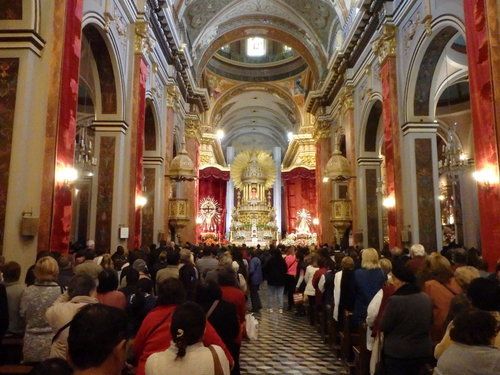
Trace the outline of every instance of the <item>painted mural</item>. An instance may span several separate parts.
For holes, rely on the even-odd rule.
[[[19,65],[19,59],[15,58],[2,58],[0,61],[0,254],[2,253],[5,219],[8,188],[8,182],[10,165],[14,119],[15,115],[16,93]]]

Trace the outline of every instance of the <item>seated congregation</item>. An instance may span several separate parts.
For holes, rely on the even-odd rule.
[[[232,246],[168,246],[163,240],[159,247],[151,246],[126,252],[120,247],[113,255],[97,252],[92,248],[81,249],[70,255],[40,252],[35,264],[27,270],[24,283],[20,281],[21,270],[19,264],[9,261],[0,265],[3,279],[0,289],[2,347],[0,353],[0,374],[21,373],[44,374],[131,374],[146,375],[173,374],[240,375],[240,357],[246,355],[241,349],[245,334],[246,317],[249,309],[262,319],[261,284],[267,281],[267,312],[279,320],[284,313],[308,320],[312,329],[317,329],[331,349],[332,356],[341,358],[347,370],[357,374],[436,374],[491,375],[500,373],[500,262],[491,275],[476,250],[453,249],[429,254],[418,243],[407,250],[378,251],[374,249],[299,248],[279,246],[264,250]]]

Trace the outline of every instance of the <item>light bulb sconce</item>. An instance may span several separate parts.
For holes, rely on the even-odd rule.
[[[65,188],[70,188],[73,183],[78,179],[78,172],[75,168],[71,167],[62,167],[64,168],[59,168],[56,172],[56,182]]]
[[[395,207],[396,205],[396,201],[393,195],[390,195],[383,198],[382,204],[386,209],[390,209]]]
[[[137,196],[136,199],[135,203],[137,208],[141,209],[148,203],[148,199],[144,196]]]
[[[473,172],[473,177],[481,188],[489,190],[495,185],[499,183],[499,178],[498,174],[493,167],[486,167],[482,169]]]

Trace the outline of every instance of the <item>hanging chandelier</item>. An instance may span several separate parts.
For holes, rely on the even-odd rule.
[[[443,145],[442,152],[442,156],[440,161],[438,165],[439,173],[449,176],[462,172],[470,168],[470,163],[468,158],[466,154],[462,152],[460,145],[457,142],[453,134],[456,132],[457,123],[455,123],[450,127],[448,128],[447,139],[447,144]]]
[[[75,141],[75,164],[78,169],[85,171],[91,171],[93,167],[97,166],[97,159],[94,155],[94,140],[93,131],[89,126],[93,123],[90,121],[85,121],[77,124],[77,127]]]

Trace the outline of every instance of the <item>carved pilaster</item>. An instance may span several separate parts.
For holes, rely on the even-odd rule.
[[[387,57],[396,57],[396,27],[391,25],[383,25],[381,31],[380,36],[372,44],[372,48],[375,55],[378,56],[380,64],[383,64]]]
[[[199,140],[201,139],[202,135],[200,127],[200,119],[198,115],[194,114],[187,114],[184,119],[185,123],[185,136],[195,138]]]
[[[136,54],[146,55],[151,52],[154,48],[155,40],[153,36],[152,32],[147,21],[139,21],[135,23],[135,41],[134,50]]]
[[[177,108],[180,106],[180,102],[179,104],[181,94],[177,86],[172,84],[168,84],[170,85],[167,85],[167,94],[166,103],[167,107],[173,107]]]
[[[313,134],[314,139],[316,140],[325,139],[330,137],[330,133],[331,121],[328,119],[320,117],[318,117],[314,127]]]
[[[354,107],[353,90],[351,86],[347,86],[343,88],[343,89],[340,96],[340,99],[343,111],[346,111],[354,109]]]

